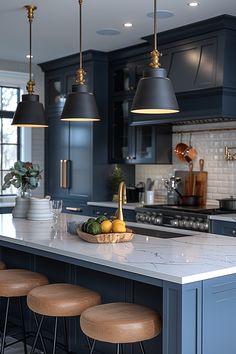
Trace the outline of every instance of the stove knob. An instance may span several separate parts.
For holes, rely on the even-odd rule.
[[[177,219],[172,219],[170,222],[170,224],[174,227],[178,227],[179,225],[179,220]]]
[[[154,224],[155,220],[155,215],[152,215],[150,218],[150,223],[153,224]]]
[[[185,220],[181,219],[179,221],[179,227],[182,228],[184,227],[184,221]]]
[[[145,216],[146,218],[145,214],[140,214],[139,219],[139,221],[144,222],[145,222]]]
[[[140,221],[141,214],[137,213],[136,216],[136,220],[137,222]]]
[[[183,221],[183,226],[187,229],[189,229],[190,223],[189,219],[187,218],[189,217],[185,217]]]
[[[208,223],[206,222],[202,222],[200,223],[199,224],[199,230],[204,231],[208,231]]]
[[[199,226],[199,222],[198,221],[194,219],[192,223],[192,227],[194,230],[198,230]]]
[[[154,224],[157,225],[161,225],[162,223],[162,217],[160,216],[156,216],[154,219]]]

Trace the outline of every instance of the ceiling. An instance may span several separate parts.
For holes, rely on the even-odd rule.
[[[153,12],[153,0],[83,0],[83,50],[91,49],[109,51],[143,42],[140,38],[153,33],[153,19],[147,16],[147,13]],[[39,63],[58,58],[78,52],[79,46],[78,0],[34,0],[33,4],[38,7],[33,23],[33,63]],[[23,6],[30,3],[24,0],[0,0],[0,59],[27,62],[26,55],[28,51],[28,37],[29,29],[26,11]],[[223,14],[236,15],[235,0],[199,0],[200,6],[192,8],[187,5],[188,0],[157,0],[157,10],[167,10],[173,12],[174,16],[167,18],[158,18],[157,24],[159,32]],[[114,28],[120,31],[120,35],[104,36],[98,35],[95,31],[104,28]],[[128,21],[132,22],[134,27],[125,29],[122,24]]]

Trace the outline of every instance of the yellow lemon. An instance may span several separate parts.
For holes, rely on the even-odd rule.
[[[100,224],[101,228],[101,232],[104,233],[108,233],[112,231],[112,222],[109,220],[105,220]]]
[[[114,219],[116,220],[113,220],[112,225],[112,231],[115,232],[119,233],[126,232],[126,226],[124,221],[118,219]]]

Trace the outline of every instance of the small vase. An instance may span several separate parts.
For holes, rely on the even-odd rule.
[[[17,194],[15,207],[13,209],[12,213],[13,217],[18,218],[26,218],[28,210],[29,204],[29,198],[31,195],[31,191],[30,189],[24,190],[26,189],[19,189]]]

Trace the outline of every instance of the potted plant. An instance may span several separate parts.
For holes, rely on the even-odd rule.
[[[31,190],[36,189],[39,185],[39,183],[42,178],[41,173],[43,172],[41,171],[38,164],[34,164],[31,162],[16,161],[13,167],[10,168],[10,172],[5,175],[4,179],[4,183],[2,186],[2,191],[8,188],[12,185],[19,190],[19,197],[25,197],[31,194]]]
[[[118,198],[118,190],[120,182],[124,181],[124,174],[121,168],[116,164],[115,164],[111,172],[108,183],[109,185],[110,190],[112,193],[112,201],[117,202]]]
[[[39,183],[42,178],[41,173],[43,172],[40,169],[38,164],[34,164],[31,162],[16,161],[4,178],[4,183],[2,186],[2,190],[8,189],[11,185],[18,189],[18,195],[16,199],[16,204],[14,208],[12,213],[14,217],[18,217],[22,218],[26,217],[28,209],[29,202],[29,198],[27,198],[31,196],[31,191],[35,189],[39,186]]]

